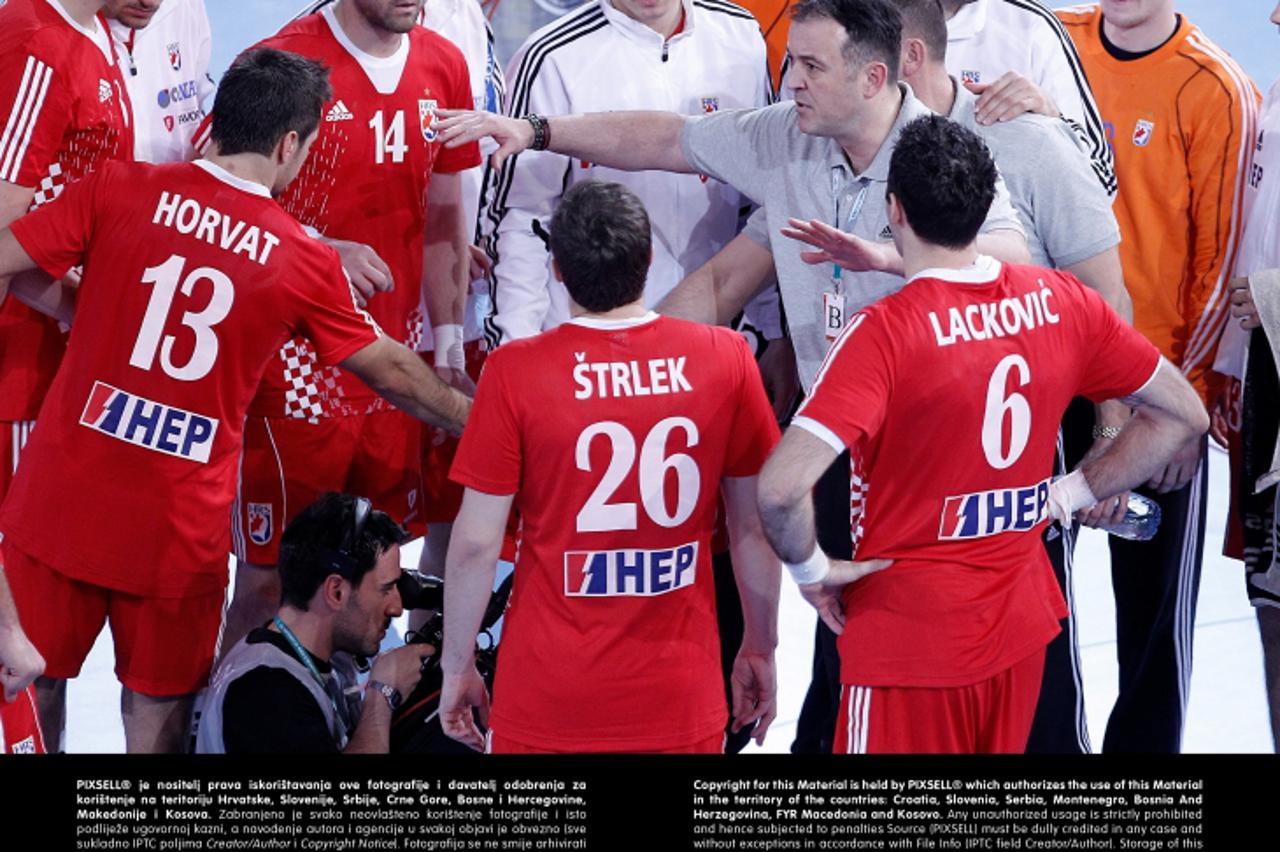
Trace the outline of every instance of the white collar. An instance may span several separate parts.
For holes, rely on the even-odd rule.
[[[193,161],[194,165],[200,168],[217,180],[248,193],[268,198],[272,198],[268,188],[259,183],[239,177],[214,163],[205,159],[198,159]]]
[[[951,19],[947,21],[948,41],[955,41],[975,37],[984,29],[988,12],[988,6],[989,0],[977,0],[961,7]]]
[[[46,0],[49,6],[55,10],[64,20],[67,24],[93,42],[104,55],[110,67],[115,65],[115,55],[111,43],[110,38],[101,25],[99,17],[95,14],[93,29],[86,28],[76,21],[57,0]]]
[[[410,41],[409,35],[401,35],[399,45],[394,53],[388,57],[379,57],[368,53],[359,48],[350,38],[337,20],[333,3],[322,9],[320,13],[338,42],[362,67],[380,94],[392,94],[397,88],[408,56]]]
[[[692,0],[681,0],[683,11],[683,27],[669,39],[665,39],[656,31],[626,15],[615,7],[610,0],[598,0],[600,7],[610,23],[633,38],[660,45],[665,41],[675,41],[685,37],[692,32],[694,26],[695,12]]]
[[[660,318],[656,312],[648,311],[644,316],[618,319],[606,319],[588,315],[584,315],[572,318],[568,322],[572,324],[591,329],[607,331],[629,329],[650,323]]]
[[[969,284],[985,284],[994,281],[1000,274],[1002,267],[1001,262],[992,257],[979,254],[974,263],[966,267],[958,269],[952,268],[930,268],[922,270],[911,277],[907,282],[909,284],[921,278],[938,279],[954,283]]]

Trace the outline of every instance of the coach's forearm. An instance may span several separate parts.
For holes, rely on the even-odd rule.
[[[706,324],[727,325],[770,283],[774,267],[772,253],[741,233],[708,261],[681,281],[657,306],[658,313]]]
[[[656,111],[622,111],[581,115],[549,117],[550,150],[601,165],[628,171],[653,170],[686,173],[695,171],[684,156],[681,140],[686,118],[676,113]]]

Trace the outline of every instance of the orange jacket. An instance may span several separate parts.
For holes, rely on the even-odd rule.
[[[1183,17],[1172,39],[1149,55],[1129,61],[1116,60],[1102,45],[1100,6],[1088,5],[1057,11],[1081,57],[1112,145],[1119,188],[1114,208],[1123,235],[1120,250],[1126,284],[1133,300],[1135,326],[1189,377],[1207,404],[1212,404],[1220,379],[1211,369],[1229,311],[1226,288],[1241,234],[1243,191],[1255,133],[1259,94],[1252,82],[1229,55]]]
[[[786,52],[790,21],[789,9],[796,0],[737,0],[738,3],[753,13],[763,32],[766,42],[769,69],[774,91],[778,91],[780,87],[781,68]]]

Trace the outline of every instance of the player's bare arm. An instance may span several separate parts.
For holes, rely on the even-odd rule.
[[[866,575],[890,567],[892,560],[878,559],[859,561],[831,560],[818,548],[811,495],[813,486],[837,458],[835,450],[827,443],[800,427],[792,425],[787,430],[762,469],[759,479],[757,499],[764,532],[770,544],[796,580],[805,599],[816,608],[823,621],[837,634],[843,631],[844,613],[839,590]]]
[[[769,250],[740,233],[709,260],[679,283],[655,308],[661,314],[712,325],[727,325],[750,301],[767,287],[774,273],[773,257]]]
[[[14,701],[19,693],[43,673],[45,666],[45,661],[26,636],[19,623],[15,605],[7,583],[2,562],[0,565],[0,685],[6,702]]]
[[[1188,446],[1195,446],[1198,454],[1198,440],[1209,428],[1209,418],[1197,394],[1178,369],[1162,358],[1155,374],[1145,387],[1124,401],[1136,409],[1133,417],[1105,453],[1084,463],[1075,472],[1050,486],[1051,504],[1055,517],[1061,520],[1081,509],[1135,486],[1156,476]]]
[[[461,174],[455,173],[435,173],[429,185],[425,217],[422,290],[435,346],[434,365],[441,378],[452,386],[470,394],[474,394],[474,384],[466,373],[463,346],[463,327],[471,261],[463,210]]]
[[[487,725],[489,702],[487,690],[475,667],[475,642],[491,592],[504,531],[514,495],[490,495],[467,487],[464,493],[462,506],[454,523],[446,559],[445,616],[441,665],[443,677],[440,710],[442,728],[447,735],[477,750],[484,750],[484,736],[472,711],[478,713],[480,725]]]
[[[735,731],[754,724],[753,739],[762,745],[769,726],[776,715],[776,682],[775,659],[781,567],[765,538],[756,503],[758,476],[746,477],[725,477],[720,484],[725,501],[733,567],[744,618],[744,634],[731,674],[732,711]]]
[[[686,117],[675,113],[655,111],[621,111],[572,116],[545,117],[548,150],[601,165],[631,171],[654,169],[682,173],[695,172],[683,154],[681,139]],[[500,145],[491,157],[494,168],[500,168],[506,158],[532,147],[535,141],[534,127],[530,121],[485,112],[439,109],[437,127],[447,147],[454,147],[490,136]]]
[[[1132,324],[1133,312],[1132,301],[1124,282],[1118,247],[1113,247],[1065,268],[1098,294],[1128,323]],[[1108,400],[1097,405],[1095,424],[1101,428],[1085,458],[1091,459],[1106,451],[1115,438],[1107,437],[1111,430],[1123,428],[1131,416],[1130,408],[1118,400]],[[1123,492],[1076,516],[1086,526],[1103,527],[1118,523],[1122,519],[1127,507],[1128,492]]]
[[[357,375],[374,390],[404,411],[422,421],[444,429],[455,435],[460,434],[472,403],[468,397],[447,385],[412,352],[384,335],[377,340],[340,362],[339,366]]]
[[[1251,330],[1261,326],[1260,317],[1251,292],[1251,282],[1248,276],[1232,278],[1228,285],[1229,299],[1231,306],[1231,314],[1243,329]]]
[[[378,292],[389,292],[394,289],[394,279],[389,268],[374,249],[363,243],[345,240],[333,239],[321,236],[320,240],[333,248],[338,252],[343,267],[356,290],[358,303],[363,308]]]

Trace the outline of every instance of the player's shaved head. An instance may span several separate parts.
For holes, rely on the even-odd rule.
[[[550,249],[566,288],[575,303],[591,312],[600,313],[637,301],[642,297],[652,254],[650,221],[643,204],[633,192],[618,183],[589,180],[576,184],[565,193],[552,219],[549,239]]]
[[[912,231],[925,242],[953,249],[962,249],[974,241],[994,199],[998,173],[986,145],[975,133],[941,116],[929,115],[914,120],[903,129],[893,149],[886,192],[897,197]]]
[[[222,156],[250,153],[270,156],[281,139],[290,131],[296,132],[300,140],[308,140],[318,127],[323,106],[332,95],[327,69],[321,64],[295,54],[268,48],[256,48],[241,54],[223,77],[218,88],[212,113],[211,138]]]
[[[889,0],[896,6],[901,17],[903,39],[919,39],[924,43],[931,60],[939,63],[944,61],[947,47],[947,34],[946,19],[940,0]]]

